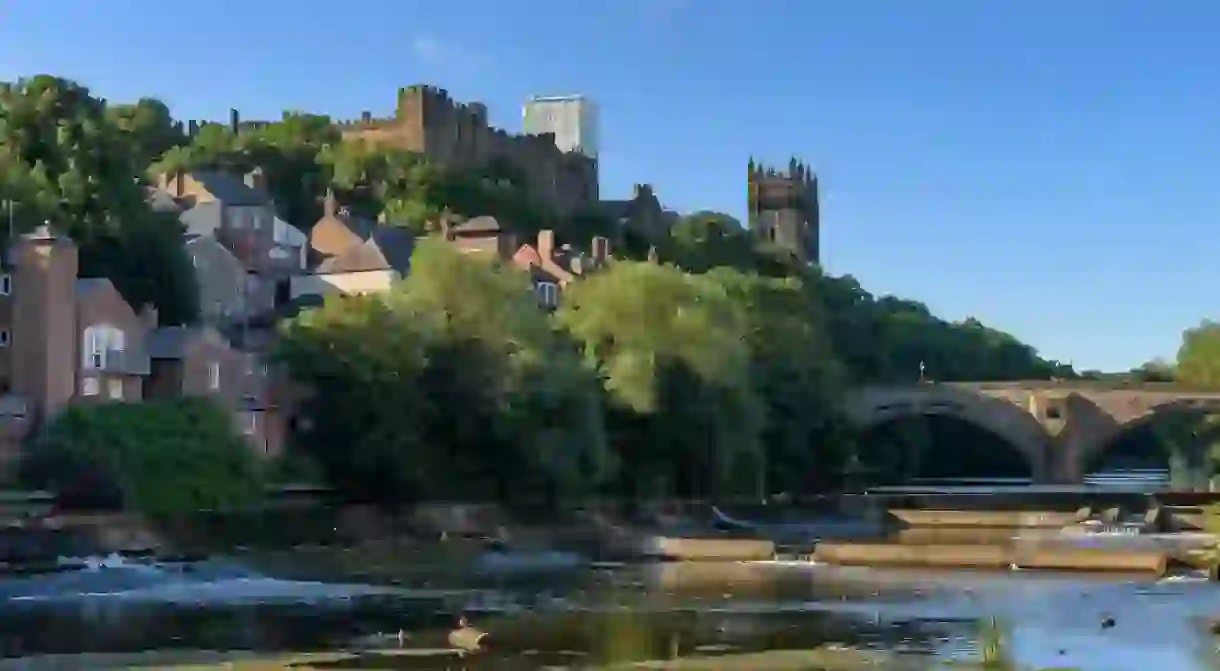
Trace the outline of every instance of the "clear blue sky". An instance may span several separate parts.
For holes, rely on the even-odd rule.
[[[855,274],[870,291],[923,299],[937,314],[956,319],[972,315],[1034,344],[1043,354],[1087,368],[1120,369],[1175,352],[1180,331],[1220,308],[1220,3],[1197,0],[1027,0],[1023,2],[868,0],[519,0],[289,2],[285,0],[166,2],[123,0],[6,0],[0,4],[0,79],[44,72],[78,79],[112,100],[157,95],[182,117],[221,119],[235,106],[249,118],[274,118],[285,107],[355,118],[362,109],[389,114],[398,85],[441,84],[459,98],[488,102],[494,123],[518,130],[520,102],[530,94],[587,93],[603,107],[603,197],[624,197],[634,182],[652,182],[670,207],[744,213],[746,158],[751,155],[781,163],[793,152],[813,163],[823,180],[823,259],[830,272]]]

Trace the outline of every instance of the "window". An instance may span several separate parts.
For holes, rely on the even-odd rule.
[[[6,329],[2,329],[0,332],[0,347],[5,347],[9,346],[10,342],[10,331]]]
[[[242,431],[245,436],[254,435],[257,431],[257,414],[253,412],[243,413],[243,422]]]
[[[12,275],[5,273],[7,274],[0,274],[0,295],[10,295],[12,287]]]
[[[282,246],[277,246],[270,249],[268,253],[270,258],[279,260],[286,259],[291,257],[291,253]]]
[[[99,383],[97,378],[91,377],[84,377],[81,382],[81,392],[83,396],[97,396],[100,392]]]
[[[209,389],[215,391],[220,389],[220,364],[214,361],[209,363],[208,374],[208,383]]]
[[[85,329],[82,340],[82,368],[88,370],[102,369],[118,364],[119,353],[125,350],[125,334],[115,327],[107,324],[92,325]]]
[[[551,307],[557,306],[558,300],[558,288],[556,284],[552,282],[537,282],[535,288],[536,292],[546,306]]]
[[[123,379],[109,379],[107,385],[109,399],[120,400],[123,398]]]

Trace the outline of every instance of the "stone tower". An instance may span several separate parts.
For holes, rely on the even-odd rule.
[[[792,252],[805,263],[820,263],[820,211],[817,179],[810,167],[792,157],[785,173],[750,160],[748,167],[748,207],[749,227],[753,232],[767,240]]]

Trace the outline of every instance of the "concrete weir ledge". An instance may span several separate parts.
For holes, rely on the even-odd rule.
[[[652,536],[644,539],[640,549],[643,556],[679,561],[751,561],[772,559],[776,551],[775,543],[769,540],[742,538],[712,538]]]
[[[1126,551],[1092,548],[1053,547],[1037,544],[1023,545],[908,545],[877,543],[820,543],[815,546],[812,557],[816,561],[830,564],[885,567],[910,567],[1007,570],[1012,568],[1068,571],[1146,573],[1162,576],[1167,572],[1170,559],[1168,553],[1152,551]]]

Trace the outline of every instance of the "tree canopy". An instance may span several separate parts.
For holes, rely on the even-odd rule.
[[[152,303],[167,324],[187,323],[197,317],[198,303],[194,275],[181,243],[182,227],[172,216],[154,213],[146,203],[141,179],[151,152],[174,143],[174,134],[163,105],[147,99],[130,108],[108,108],[106,102],[91,95],[86,87],[47,75],[0,85],[0,200],[12,205],[11,216],[18,234],[47,221],[71,236],[79,244],[81,275],[89,277],[109,277],[127,300],[137,307]]]
[[[527,175],[502,159],[462,169],[410,152],[345,141],[327,117],[295,111],[270,124],[205,124],[187,138],[164,104],[148,97],[129,104],[110,104],[71,81],[41,75],[0,88],[0,200],[11,200],[19,231],[50,219],[80,243],[83,274],[109,277],[132,304],[153,303],[169,323],[188,323],[197,313],[196,290],[177,221],[151,211],[144,199],[147,176],[178,170],[262,171],[280,216],[306,231],[319,217],[328,190],[355,213],[427,236],[437,218],[493,215],[525,241],[549,227],[561,243],[584,247],[595,234],[615,239],[616,261],[567,287],[554,314],[541,309],[530,290],[531,278],[511,265],[469,259],[430,237],[418,245],[410,277],[384,295],[334,299],[285,323],[278,356],[307,390],[293,447],[316,461],[327,478],[350,493],[382,498],[449,497],[553,498],[592,491],[693,496],[829,489],[840,486],[847,464],[869,456],[837,410],[844,391],[859,384],[1071,378],[1072,366],[1042,358],[1032,347],[975,319],[945,321],[916,300],[870,294],[853,276],[832,277],[754,235],[731,216],[706,210],[681,217],[662,239],[642,242],[597,206],[561,220],[532,200]],[[1123,375],[1143,379],[1178,379],[1202,385],[1220,384],[1215,325],[1207,323],[1187,333],[1176,366],[1150,365]],[[974,437],[935,438],[961,445]]]
[[[235,433],[231,413],[204,400],[185,399],[70,407],[39,434],[23,467],[26,482],[61,493],[66,501],[105,506],[120,506],[155,516],[175,515],[197,511],[239,508],[259,502],[263,495],[263,469],[244,439]]]

